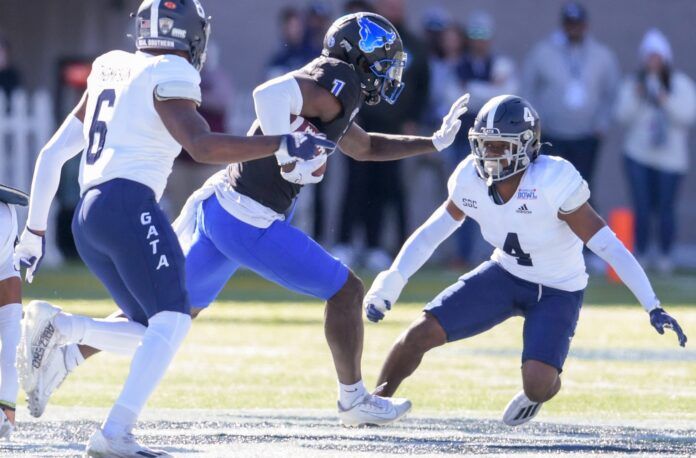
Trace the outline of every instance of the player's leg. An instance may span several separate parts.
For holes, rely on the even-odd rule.
[[[514,307],[515,297],[515,285],[510,275],[494,262],[488,260],[472,271],[461,277],[458,282],[445,289],[425,307],[425,312],[397,340],[390,351],[381,371],[378,381],[380,393],[386,396],[393,395],[403,380],[414,372],[426,352],[435,347],[479,334],[515,315],[521,313]]]
[[[260,275],[293,291],[326,300],[325,317],[325,333],[334,361],[339,383],[339,399],[341,415],[345,412],[344,405],[362,411],[367,420],[362,423],[388,423],[402,416],[411,406],[404,400],[396,400],[392,403],[370,395],[362,383],[361,364],[363,333],[361,302],[363,295],[363,284],[346,266],[326,252],[321,246],[301,231],[282,221],[277,221],[267,228],[258,228],[243,222],[226,212],[214,197],[204,202],[203,207],[205,231],[215,246],[229,258],[251,269]],[[364,404],[364,410],[356,406]]]
[[[403,380],[410,376],[420,364],[426,352],[433,348],[443,345],[447,342],[447,335],[437,319],[428,312],[424,312],[421,316],[411,324],[409,328],[401,334],[391,349],[382,367],[377,383],[378,387],[374,394],[389,397],[393,396]]]
[[[524,346],[521,371],[523,388],[510,402],[504,412],[503,421],[510,426],[514,426],[525,423],[537,415],[543,403],[553,398],[561,388],[560,374],[567,356],[578,319],[583,297],[583,291],[568,292],[542,286],[540,295],[528,298],[525,308],[525,321],[523,333]]]
[[[125,180],[113,180],[99,191],[105,196],[90,204],[84,203],[77,214],[74,229],[81,229],[92,246],[111,258],[119,275],[140,306],[140,313],[145,316],[147,327],[134,354],[128,375],[122,390],[101,429],[91,437],[87,449],[88,454],[129,448],[132,430],[147,400],[161,380],[191,326],[190,306],[185,286],[183,252],[166,216],[154,199],[154,194],[145,186]],[[123,310],[130,318],[135,319],[135,311]],[[90,197],[89,190],[82,201],[87,202]]]
[[[12,260],[13,249],[17,235],[16,213],[13,207],[4,203],[0,202],[0,438],[9,437],[15,424],[15,407],[19,386],[16,362],[16,354],[21,332],[20,321],[22,316],[21,293],[21,283],[18,272],[15,271]]]

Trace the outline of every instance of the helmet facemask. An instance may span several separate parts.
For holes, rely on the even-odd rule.
[[[478,173],[481,178],[485,179],[488,186],[517,174],[525,170],[531,161],[531,152],[534,141],[534,133],[530,130],[526,130],[520,133],[500,133],[498,129],[484,129],[481,133],[471,129],[468,134],[472,153],[476,157],[475,165]]]
[[[405,83],[402,82],[403,72],[405,68],[407,60],[407,54],[404,52],[397,52],[393,59],[384,59],[374,62],[369,68],[375,76],[377,76],[380,83],[380,89],[379,94],[381,98],[391,105],[395,103],[405,86]]]

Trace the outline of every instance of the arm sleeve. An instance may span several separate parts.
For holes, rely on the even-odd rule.
[[[625,247],[612,231],[609,227],[605,226],[596,233],[587,243],[587,247],[609,264],[616,272],[619,277],[639,301],[646,311],[650,311],[660,306],[660,302],[657,297],[643,269],[634,257]]]
[[[461,225],[463,221],[457,221],[448,212],[445,204],[438,208],[423,225],[420,226],[407,240],[394,261],[391,268],[393,270],[397,270],[406,281],[421,268],[432,255],[436,248],[445,240]]]
[[[27,227],[40,231],[46,230],[50,206],[58,188],[62,167],[66,161],[73,157],[85,148],[85,140],[83,134],[83,124],[74,115],[70,114],[39,154],[35,167],[31,190]]]
[[[270,80],[259,86],[253,92],[253,97],[256,114],[262,130],[265,135],[278,135],[291,133],[290,120],[290,115],[300,115],[303,104],[303,97],[298,83],[290,73],[280,77]]]

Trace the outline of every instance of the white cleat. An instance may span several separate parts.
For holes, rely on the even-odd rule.
[[[37,372],[34,390],[27,392],[27,401],[30,414],[34,417],[38,418],[43,414],[51,396],[58,388],[66,378],[71,371],[66,367],[65,356],[68,346],[62,346],[44,356],[43,362],[40,368]]]
[[[109,439],[104,436],[102,430],[99,429],[94,432],[90,438],[85,451],[84,457],[99,458],[170,458],[174,456],[162,450],[154,450],[141,445],[137,443],[133,435],[129,433],[117,438]]]
[[[368,394],[348,409],[343,409],[339,402],[338,404],[339,418],[342,424],[349,427],[365,425],[385,425],[396,421],[404,417],[410,410],[412,406],[411,402],[407,399],[401,398],[387,398]]]
[[[509,426],[517,426],[527,422],[534,418],[540,410],[543,403],[539,403],[529,400],[523,391],[520,391],[508,404],[503,415],[503,422]]]
[[[50,358],[50,354],[56,350],[61,343],[61,337],[53,323],[54,317],[61,312],[60,308],[43,301],[31,301],[25,309],[22,321],[22,335],[18,349],[17,364],[20,382],[25,392],[29,393],[36,389],[39,372],[46,360]]]
[[[2,409],[0,409],[0,438],[5,439],[9,439],[11,434],[14,430],[14,427],[7,417]]]

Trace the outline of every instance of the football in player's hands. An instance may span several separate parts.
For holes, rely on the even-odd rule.
[[[309,133],[315,135],[322,133],[310,122],[301,116],[292,115],[290,116],[291,124],[291,132],[298,132]],[[323,176],[326,170],[327,164],[325,161],[321,166],[312,172],[312,176],[318,177]],[[292,172],[296,165],[295,161],[292,163],[281,166],[282,172],[288,173]],[[316,156],[320,156],[322,154],[326,154],[325,148],[318,148]]]

